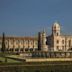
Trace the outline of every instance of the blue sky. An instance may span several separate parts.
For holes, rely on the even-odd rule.
[[[66,33],[70,33],[68,34],[72,33],[72,0],[0,0],[0,35],[1,35],[3,31],[4,33],[5,31],[6,35],[11,35],[26,36],[32,36],[37,35],[37,32],[42,31],[43,28],[45,28],[48,35],[49,34],[51,33],[51,28],[52,24],[56,21],[59,21],[61,24],[62,32]]]

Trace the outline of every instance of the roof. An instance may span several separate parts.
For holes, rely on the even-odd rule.
[[[60,27],[59,21],[58,23],[57,21],[55,22],[54,23],[52,27]]]
[[[24,37],[12,36],[6,36],[5,39],[19,39],[30,40],[37,40],[37,37]],[[0,40],[2,37],[3,36],[0,36]]]

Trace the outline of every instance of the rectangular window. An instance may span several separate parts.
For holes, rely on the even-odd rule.
[[[57,44],[59,44],[59,40],[57,40]]]
[[[71,40],[69,40],[69,48],[71,45]]]
[[[62,44],[64,44],[64,40],[62,40]]]

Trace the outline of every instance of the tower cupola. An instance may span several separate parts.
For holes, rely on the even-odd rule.
[[[60,24],[57,22],[55,22],[52,27],[52,35],[54,35],[59,36],[60,34]]]

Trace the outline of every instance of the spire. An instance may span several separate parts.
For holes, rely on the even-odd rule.
[[[45,33],[45,27],[43,30],[43,33]]]

